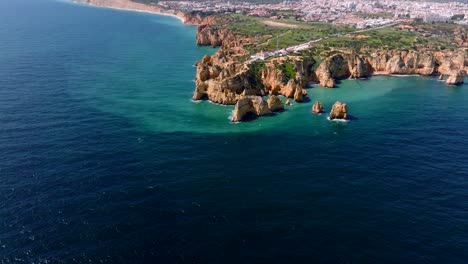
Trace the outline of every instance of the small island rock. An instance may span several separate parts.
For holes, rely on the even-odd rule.
[[[323,110],[323,106],[321,102],[317,101],[316,101],[313,106],[312,108],[312,112],[318,114],[322,112]]]
[[[255,117],[265,115],[271,113],[267,103],[263,100],[261,96],[246,96],[240,99],[239,99],[235,106],[231,119],[232,122],[238,122],[246,119],[249,115],[253,115]]]
[[[282,102],[279,97],[275,96],[276,95],[271,95],[268,99],[267,101],[268,107],[271,110],[269,111],[275,112],[284,110],[284,107]]]
[[[330,112],[329,116],[330,120],[339,119],[347,119],[347,115],[348,111],[347,106],[346,104],[339,101],[337,101],[333,106]]]

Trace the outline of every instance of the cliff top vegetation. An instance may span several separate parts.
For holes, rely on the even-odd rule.
[[[354,27],[337,25],[329,23],[304,23],[289,19],[274,20],[237,14],[219,16],[217,20],[220,24],[230,28],[235,35],[251,37],[253,43],[244,47],[252,54],[262,51],[267,52],[275,50],[277,45],[280,49],[315,40],[322,39],[312,45],[318,50],[323,51],[346,48],[362,52],[365,51],[370,52],[376,49],[430,49],[434,50],[453,49],[458,47],[457,38],[461,32],[468,35],[468,27],[460,25],[443,23],[429,24],[418,23],[399,25],[375,29],[358,30]],[[275,23],[265,23],[271,21]]]

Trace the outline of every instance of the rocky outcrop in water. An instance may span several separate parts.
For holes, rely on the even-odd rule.
[[[245,96],[238,100],[236,104],[231,118],[231,122],[239,122],[244,120],[261,116],[272,113],[269,108],[267,102],[265,102],[261,96]]]
[[[330,110],[329,118],[330,120],[339,119],[344,119],[344,120],[348,118],[348,111],[347,106],[346,104],[339,101],[337,101],[332,107],[331,112]]]
[[[318,114],[323,112],[323,106],[321,102],[317,101],[316,101],[313,106],[312,108],[312,112],[316,114]]]
[[[463,83],[464,81],[465,75],[464,71],[458,70],[460,71],[455,71],[447,78],[446,83],[449,85],[458,85]]]
[[[284,107],[282,102],[281,99],[274,95],[270,95],[267,101],[268,107],[269,108],[271,112],[275,112],[284,110]]]

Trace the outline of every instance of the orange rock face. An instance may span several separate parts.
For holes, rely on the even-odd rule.
[[[348,111],[347,106],[346,104],[339,101],[337,101],[332,107],[331,112],[330,110],[329,118],[330,120],[339,119],[347,119],[348,117]]]
[[[312,112],[318,114],[322,112],[323,110],[323,106],[321,102],[317,101],[318,102],[315,102],[312,108]]]

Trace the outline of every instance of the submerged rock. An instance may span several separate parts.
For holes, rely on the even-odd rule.
[[[464,83],[464,80],[465,76],[464,72],[460,70],[461,71],[456,71],[451,74],[446,81],[447,84],[452,85],[456,85]]]
[[[337,101],[333,106],[330,112],[329,117],[330,120],[339,119],[347,119],[347,115],[348,111],[346,103],[343,103],[339,101]]]
[[[268,99],[267,101],[268,107],[272,112],[280,111],[284,110],[284,107],[282,101],[277,96],[273,95],[271,95]]]
[[[312,112],[317,114],[322,112],[323,110],[323,106],[321,102],[317,101],[316,101],[313,106],[312,108]]]
[[[271,113],[267,103],[263,100],[261,96],[247,96],[240,99],[236,104],[231,118],[231,122],[237,122],[242,121],[250,117],[256,117],[264,115]]]

